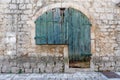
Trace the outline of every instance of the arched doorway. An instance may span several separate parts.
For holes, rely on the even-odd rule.
[[[68,45],[69,61],[69,67],[84,67],[81,64],[77,65],[79,61],[80,62],[85,62],[85,61],[89,63],[90,58],[91,54],[91,43],[90,34],[91,34],[90,30],[91,24],[89,20],[83,13],[72,8],[55,8],[46,12],[42,15],[35,21],[36,25],[36,34],[35,38],[37,46],[38,45],[56,45]],[[88,63],[88,65],[87,68],[89,65]]]

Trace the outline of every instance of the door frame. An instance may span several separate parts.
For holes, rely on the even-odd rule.
[[[51,10],[49,9],[58,8],[73,8],[79,11],[80,11],[87,16],[91,23],[92,24],[91,29],[91,34],[90,32],[91,36],[91,49],[92,57],[96,51],[95,50],[95,28],[97,27],[94,27],[98,25],[96,23],[95,25],[95,20],[93,19],[95,19],[93,15],[92,17],[92,14],[87,10],[89,9],[86,9],[82,6],[75,3],[69,2],[64,3],[66,2],[62,3],[62,6],[61,3],[47,4],[49,5],[39,8],[39,10],[38,11],[34,11],[36,12],[31,16],[31,20],[27,21],[27,23],[31,25],[33,29],[32,28],[31,33],[33,33],[31,36],[32,41],[31,39],[31,41],[32,45],[36,46],[38,45],[35,45],[35,39],[34,41],[35,31],[35,23],[34,23],[38,17],[45,13],[45,12]],[[69,61],[68,52],[68,48],[67,44],[64,48],[64,65],[65,63],[64,68],[64,72],[71,72],[86,71],[93,71],[94,70],[94,66],[91,58],[90,64],[90,68],[84,68],[86,69],[82,68],[69,68]]]

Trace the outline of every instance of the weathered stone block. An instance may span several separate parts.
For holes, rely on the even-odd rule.
[[[25,3],[31,3],[31,0],[25,0]]]
[[[53,70],[51,66],[47,67],[46,66],[45,71],[46,73],[50,73],[51,72],[52,74],[52,70]]]
[[[116,50],[115,52],[116,56],[120,56],[120,50]]]
[[[0,55],[0,61],[4,60],[6,58],[2,55]]]
[[[116,66],[119,67],[120,67],[120,61],[116,61]]]
[[[6,4],[4,3],[10,3],[12,1],[10,0],[0,0],[0,3]]]
[[[6,49],[6,54],[5,55],[11,56],[11,57],[16,55],[16,51],[9,50],[8,52]]]
[[[12,62],[11,60],[10,65],[13,67],[17,66],[17,63],[16,62]]]
[[[101,30],[99,31],[107,32],[107,29],[101,28]]]
[[[105,67],[111,67],[112,66],[111,62],[106,62],[105,65]]]
[[[25,21],[28,20],[28,15],[21,15],[21,20]]]
[[[40,69],[39,68],[35,68],[34,70],[33,68],[33,73],[40,73]]]
[[[25,72],[26,73],[32,73],[33,72],[32,69],[27,69],[26,67]]]
[[[24,14],[27,14],[28,16],[32,16],[31,15],[33,11],[31,10],[26,10],[25,9]]]
[[[103,8],[96,8],[95,11],[99,13],[104,13],[105,11],[105,9]]]
[[[59,72],[63,72],[63,68],[58,66],[56,66],[53,68],[53,72],[58,73]]]
[[[17,67],[12,67],[11,70],[12,73],[19,73],[19,68]]]
[[[28,56],[31,57],[38,57],[38,54],[34,53],[29,53]]]
[[[35,68],[37,67],[36,62],[34,60],[35,63],[30,63],[30,67],[34,69]]]
[[[57,62],[55,66],[63,67],[61,66],[63,66],[63,63],[61,62]]]
[[[20,0],[19,3],[23,3],[24,5],[25,0]]]
[[[1,72],[6,73],[7,73],[11,72],[10,67],[11,66],[5,65],[3,66],[2,67]]]
[[[41,70],[39,71],[43,73],[44,72],[46,68],[46,64],[42,62],[40,63],[38,63],[37,67]]]
[[[102,60],[105,61],[109,61],[109,57],[105,56],[107,57],[102,57]]]
[[[17,9],[19,7],[15,4],[10,4],[10,9]]]
[[[11,3],[17,3],[17,1],[16,0],[12,0]]]
[[[30,63],[23,63],[24,68],[28,68],[29,70],[30,66]]]
[[[114,19],[114,15],[112,14],[107,14],[107,19],[109,20],[113,20]]]
[[[28,4],[27,7],[27,9],[32,9],[33,5],[32,4]]]
[[[120,34],[119,32],[117,35],[117,41],[119,41],[120,43],[120,36],[119,38]],[[118,29],[116,30],[120,30],[120,28]]]
[[[20,4],[19,7],[19,9],[26,9],[26,5],[24,4]],[[22,18],[23,18],[23,17],[22,16]]]

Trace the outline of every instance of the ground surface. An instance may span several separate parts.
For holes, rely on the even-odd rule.
[[[51,74],[43,73],[45,74],[0,74],[0,80],[120,80],[120,78],[113,78],[109,79],[99,72],[76,72],[78,73],[70,74],[66,73],[62,74],[63,73],[59,74],[57,73],[53,74],[49,73]],[[120,72],[116,72],[116,73],[120,75]]]

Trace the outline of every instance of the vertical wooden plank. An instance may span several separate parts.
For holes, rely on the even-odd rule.
[[[37,17],[39,18],[35,21],[36,25],[36,32],[35,30],[36,34],[36,38],[35,36],[36,42],[36,44],[40,44],[40,17]]]
[[[72,25],[71,24],[72,28],[72,35],[73,39],[72,37],[72,42],[73,50],[72,48],[73,52],[72,54],[74,54],[73,59],[75,62],[76,58],[76,53],[75,48],[76,48],[75,44],[76,38],[76,32],[75,32],[77,24],[75,24],[76,22],[76,16],[74,10],[75,9],[71,9],[72,13],[71,17],[72,17],[71,23]]]
[[[74,50],[73,48],[75,56],[75,58],[76,56],[75,61],[77,61],[79,57],[79,53],[81,52],[78,51],[79,45],[78,47],[78,42],[79,38],[78,40],[78,34],[79,22],[78,23],[79,19],[78,21],[79,17],[78,19],[78,14],[77,10],[73,9],[73,16],[72,14],[73,19],[72,17],[73,21],[72,19],[73,24],[74,28],[73,26],[74,30],[73,28],[74,32],[73,33],[74,38],[72,39],[74,39],[73,43],[74,45],[73,46]]]
[[[86,32],[85,37],[85,54],[88,55],[89,55],[91,51],[90,48],[91,47],[90,44],[90,33],[89,35],[90,31],[90,26],[89,25],[85,25],[85,34]]]
[[[84,20],[84,15],[82,13],[81,18],[81,45],[82,47],[81,56],[83,56],[85,52],[85,46],[84,48],[85,42],[85,33],[86,35],[85,31]]]
[[[81,23],[81,13],[79,11],[78,16],[78,22],[77,20],[78,25],[77,32],[78,35],[77,42],[78,40],[77,45],[78,43],[77,47],[78,46],[77,50],[78,58],[77,59],[78,61],[81,60],[82,47],[81,44],[81,31],[82,33],[81,26],[82,28]]]
[[[84,33],[84,28],[85,30],[83,23],[84,22],[83,15],[81,13],[80,20],[80,26],[81,30],[80,35],[81,33],[80,37],[81,37],[80,41],[81,49],[81,57],[84,53],[84,36],[85,38]]]
[[[68,17],[69,17],[68,13],[68,9],[65,9],[64,14],[64,22],[62,26],[63,35],[63,39],[62,37],[63,41],[61,41],[65,44],[68,44],[68,26],[69,28],[68,23]]]
[[[64,44],[64,29],[65,25],[63,24],[65,24],[64,19],[64,9],[62,8],[59,9],[60,15],[60,44]]]
[[[40,38],[41,44],[47,44],[47,32],[46,19],[46,14],[43,14],[40,19],[41,24],[40,27],[40,35],[41,37]]]
[[[68,41],[69,47],[68,45],[69,49],[68,47],[69,51],[69,55],[71,55],[69,57],[72,62],[74,58],[73,54],[74,56],[73,45],[73,27],[71,21],[72,23],[72,11],[69,7],[68,9],[68,28],[69,26],[68,31]]]
[[[59,22],[60,24],[60,19],[59,10],[57,9],[55,9],[54,16],[54,44],[59,44],[60,42],[60,25]]]
[[[48,38],[48,44],[54,44],[54,29],[53,22],[54,24],[53,19],[53,11],[51,10],[47,12],[47,28],[48,36],[47,34]]]
[[[64,20],[62,12],[63,12],[59,7],[57,10],[58,17],[59,21],[58,19],[59,31],[59,44],[64,44],[63,39],[64,34],[63,36],[63,28],[64,30],[63,25],[64,24],[63,21]]]

